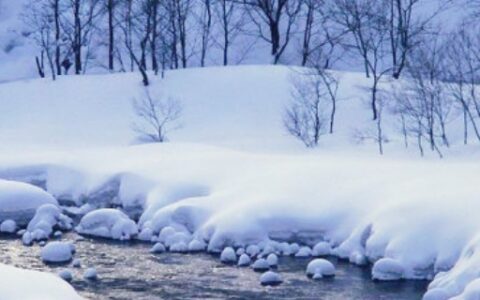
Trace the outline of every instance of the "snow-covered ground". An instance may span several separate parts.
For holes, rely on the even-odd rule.
[[[477,270],[480,266],[480,226],[475,212],[480,208],[478,177],[480,169],[478,146],[461,147],[457,137],[452,134],[453,145],[444,161],[431,154],[421,160],[415,149],[405,150],[397,127],[386,117],[385,130],[390,140],[383,157],[376,154],[376,145],[355,145],[352,136],[356,129],[374,127],[366,101],[368,80],[355,73],[339,73],[341,81],[336,133],[322,138],[319,149],[305,151],[300,143],[286,134],[282,126],[282,113],[290,98],[289,79],[293,71],[286,67],[242,67],[197,69],[167,72],[166,79],[155,78],[150,92],[179,98],[184,108],[182,128],[170,134],[171,143],[161,144],[133,145],[134,135],[130,125],[136,120],[131,107],[132,99],[143,94],[138,74],[124,74],[65,77],[56,82],[45,80],[19,81],[0,85],[0,106],[4,115],[0,119],[0,178],[38,184],[61,203],[75,203],[85,213],[95,208],[121,207],[130,218],[138,219],[139,237],[174,248],[187,247],[193,241],[207,243],[209,251],[220,253],[227,246],[246,248],[250,245],[259,245],[261,249],[285,250],[285,241],[312,247],[322,240],[333,254],[359,264],[374,263],[376,278],[389,278],[434,279],[427,299],[445,299],[462,293],[470,295],[476,291]],[[88,233],[103,232],[111,236],[117,221],[109,210],[102,210],[101,223],[92,218]],[[120,224],[134,225],[122,214]],[[128,230],[128,236],[133,235],[136,230]]]

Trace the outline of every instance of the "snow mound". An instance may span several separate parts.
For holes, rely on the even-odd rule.
[[[25,226],[34,216],[37,208],[45,204],[49,204],[58,205],[57,201],[51,195],[39,188],[29,184],[4,180],[0,180],[0,222],[7,220],[13,220],[20,226]]]
[[[188,251],[191,252],[200,252],[205,251],[206,247],[207,249],[207,244],[202,240],[194,239],[188,244]]]
[[[270,266],[266,259],[262,258],[260,258],[256,260],[252,265],[253,270],[257,272],[261,272],[266,271],[270,269]]]
[[[404,268],[397,260],[390,258],[383,258],[374,263],[372,270],[372,278],[379,280],[398,280],[403,278],[404,274]]]
[[[68,242],[61,242],[55,241],[47,243],[41,250],[41,256],[42,260],[46,263],[63,263],[71,261],[75,250],[73,244]]]
[[[130,219],[126,214],[116,209],[98,209],[87,214],[81,219],[79,224],[75,229],[78,233],[95,236],[120,240],[129,240],[138,234],[138,228],[135,222]]]
[[[188,252],[188,246],[185,242],[181,241],[173,243],[169,248],[170,253],[171,252],[178,253],[184,253]]]
[[[161,243],[159,242],[155,244],[150,250],[151,253],[164,253],[166,250],[165,246]]]
[[[251,260],[250,255],[249,257],[246,253],[242,253],[239,258],[237,266],[238,265],[240,267],[246,267],[250,265],[251,264]]]
[[[83,275],[84,279],[88,280],[92,280],[93,281],[98,279],[98,274],[96,269],[92,267],[87,269],[86,269]]]
[[[261,284],[266,286],[268,285],[273,286],[281,284],[283,282],[282,277],[278,273],[271,271],[267,271],[261,275],[260,280]]]
[[[326,242],[319,242],[313,247],[312,252],[312,256],[318,257],[321,256],[327,256],[331,254],[331,249],[332,251],[330,244]]]
[[[296,252],[295,257],[302,258],[307,258],[311,256],[312,256],[312,250],[311,248],[307,246],[303,246]]]
[[[44,204],[38,208],[32,220],[28,223],[27,230],[22,237],[24,244],[28,245],[35,241],[48,239],[52,235],[54,228],[58,228],[64,230],[70,230],[72,227],[72,220],[67,216],[63,214],[58,206],[51,204]]]
[[[1,264],[0,265],[0,298],[3,300],[16,300],[20,299],[25,300],[36,300],[40,299],[51,300],[80,300],[82,299],[69,284],[64,281],[53,274],[39,272],[37,271],[25,270]]]
[[[333,264],[327,260],[323,259],[314,259],[307,265],[306,274],[310,277],[315,277],[314,279],[320,278],[323,277],[330,277],[335,275],[335,268]]]
[[[17,225],[15,221],[13,220],[7,219],[0,224],[0,232],[7,233],[15,233],[17,229]]]
[[[268,255],[266,259],[270,267],[277,267],[278,263],[278,258],[276,254],[272,253]]]
[[[221,253],[220,258],[221,262],[225,263],[226,264],[233,264],[237,263],[237,256],[235,250],[231,247],[226,247]]]

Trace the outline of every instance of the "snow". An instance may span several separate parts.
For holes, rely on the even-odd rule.
[[[261,275],[260,280],[262,285],[277,285],[282,283],[283,282],[282,277],[278,273],[271,271],[267,271]]]
[[[265,271],[270,269],[270,266],[266,259],[262,258],[260,258],[256,260],[252,265],[253,270],[259,272]]]
[[[7,220],[12,220],[21,226],[25,226],[33,217],[37,208],[44,204],[50,204],[57,205],[57,201],[52,196],[41,189],[32,185],[23,183],[3,180],[0,180],[0,222]]]
[[[226,247],[221,253],[221,254],[220,258],[221,262],[228,264],[233,264],[237,263],[237,256],[234,249],[231,247]]]
[[[15,221],[10,219],[7,219],[0,224],[0,232],[7,233],[15,233],[17,228],[17,225]]]
[[[276,267],[278,264],[278,258],[276,254],[272,253],[268,255],[266,259],[270,267]]]
[[[172,244],[169,248],[170,251],[176,253],[184,253],[188,252],[188,246],[185,242],[181,241],[180,242],[176,242]]]
[[[386,281],[387,280],[398,280],[404,278],[404,269],[402,265],[397,261],[393,259],[389,258],[383,258],[374,263],[372,271],[372,279],[382,280]]]
[[[161,243],[159,242],[155,244],[154,245],[150,250],[151,253],[164,253],[166,250],[165,246]]]
[[[240,255],[239,258],[237,265],[241,267],[245,267],[250,265],[251,264],[251,260],[250,256],[249,256],[245,253],[244,253]]]
[[[334,276],[335,274],[335,268],[333,264],[327,260],[318,258],[320,259],[315,259],[310,262],[307,266],[306,272],[307,276],[316,277],[313,279],[317,279],[317,278]]]
[[[78,300],[82,299],[69,284],[64,281],[53,274],[39,272],[37,271],[25,270],[6,265],[0,264],[0,282],[2,283],[0,286],[0,296],[2,300],[15,300],[19,299],[26,300],[36,300],[40,299],[51,300],[63,300],[67,299],[72,300]]]
[[[193,239],[188,245],[188,251],[191,252],[201,252],[206,250],[207,245],[203,240]]]
[[[43,240],[48,239],[52,235],[54,227],[64,230],[70,230],[72,227],[72,220],[61,212],[60,208],[56,205],[52,204],[45,204],[37,208],[35,215],[28,225],[27,230],[24,234],[24,239],[28,244],[29,239],[33,240]]]
[[[92,280],[93,281],[98,279],[98,274],[96,269],[92,267],[87,269],[86,269],[83,275],[84,279],[88,280]]]
[[[68,262],[72,260],[75,249],[72,243],[55,241],[54,242],[50,242],[44,246],[41,250],[41,257],[43,262],[48,263],[61,263]]]
[[[296,252],[295,257],[302,258],[304,258],[312,256],[312,250],[311,248],[307,246],[303,246]]]
[[[83,234],[108,238],[122,240],[129,240],[138,233],[138,228],[135,222],[130,219],[127,215],[120,211],[115,209],[98,209],[87,214],[81,219],[79,224],[75,229],[78,233]]]
[[[82,224],[92,217],[88,234],[124,239],[133,237],[140,231],[142,240],[163,242],[168,248],[187,249],[194,240],[205,241],[208,251],[219,253],[227,247],[243,248],[251,258],[271,252],[286,255],[334,255],[360,265],[375,261],[375,277],[390,276],[392,264],[384,262],[395,261],[403,279],[433,279],[429,293],[442,293],[451,297],[459,295],[477,278],[480,265],[480,225],[474,212],[480,210],[478,176],[480,170],[478,145],[460,146],[458,137],[452,135],[452,145],[442,161],[429,154],[421,160],[414,149],[404,150],[397,128],[386,119],[385,131],[391,141],[386,147],[386,156],[379,157],[373,144],[353,145],[351,136],[354,129],[373,127],[365,101],[369,81],[362,74],[341,73],[336,134],[323,137],[319,149],[306,150],[282,129],[282,112],[290,96],[288,82],[291,69],[284,67],[244,66],[240,67],[195,69],[167,72],[166,79],[152,78],[152,93],[162,91],[181,99],[185,109],[183,128],[172,133],[170,144],[133,145],[131,99],[142,93],[137,74],[92,75],[77,77],[65,77],[54,83],[47,80],[19,81],[0,85],[0,102],[4,116],[0,121],[0,178],[43,184],[47,192],[24,184],[2,181],[0,187],[15,186],[16,193],[28,191],[54,205],[53,196],[64,201],[96,208],[115,206],[125,211],[102,209],[88,213],[82,219]],[[140,215],[138,225],[128,218]],[[4,203],[7,193],[0,193],[0,203]],[[6,203],[18,205],[12,196]],[[42,202],[32,208],[29,219],[33,214]],[[113,226],[119,221],[114,237]]]

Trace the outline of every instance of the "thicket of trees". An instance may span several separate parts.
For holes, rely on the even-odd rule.
[[[480,40],[475,22],[480,6],[477,0],[465,0],[460,4],[472,8],[472,15],[457,26],[443,26],[445,12],[460,1],[456,0],[198,0],[30,0],[24,11],[24,19],[30,30],[29,35],[38,45],[39,52],[35,60],[40,76],[54,78],[69,73],[82,74],[93,68],[102,68],[111,72],[139,71],[146,86],[150,83],[149,74],[164,75],[165,70],[197,66],[238,64],[252,51],[258,56],[270,57],[269,63],[309,66],[313,72],[301,75],[304,80],[293,82],[293,102],[286,112],[285,125],[289,132],[300,138],[308,136],[309,141],[302,140],[308,146],[315,146],[321,133],[333,132],[338,81],[329,70],[340,62],[364,71],[371,83],[369,100],[375,132],[371,136],[379,145],[379,151],[383,152],[382,112],[388,110],[398,117],[406,147],[415,142],[422,155],[426,146],[441,155],[441,147],[449,147],[448,126],[453,118],[462,118],[464,144],[474,139],[480,141],[480,99],[477,89],[480,77]],[[382,90],[381,83],[386,76],[392,81],[402,82],[401,87]],[[302,120],[301,115],[313,117],[309,120]],[[301,127],[313,124],[314,130]]]

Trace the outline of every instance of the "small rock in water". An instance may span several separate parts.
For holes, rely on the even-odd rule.
[[[327,256],[331,254],[331,247],[329,243],[323,241],[318,243],[317,243],[312,250],[312,256],[317,256],[315,257],[323,256]]]
[[[207,246],[205,242],[201,240],[195,239],[193,239],[188,245],[188,251],[193,252],[200,252],[205,251],[205,250]]]
[[[74,250],[71,243],[62,242],[54,241],[56,242],[51,242],[41,249],[41,256],[42,260],[46,263],[58,263],[67,262],[71,260],[73,256]]]
[[[307,246],[303,246],[305,247],[301,247],[295,255],[295,257],[302,258],[310,257],[312,254],[312,250]]]
[[[172,244],[169,248],[170,252],[179,253],[184,253],[188,252],[188,245],[184,242],[179,242]]]
[[[73,275],[71,271],[67,269],[64,269],[59,272],[58,271],[58,276],[62,278],[64,280],[68,282],[71,282],[73,279]]]
[[[241,254],[239,259],[238,262],[238,266],[243,267],[249,266],[251,263],[251,259],[248,255],[244,253],[245,254]]]
[[[311,277],[315,279],[319,279],[325,277],[331,277],[335,275],[335,268],[333,264],[327,260],[325,259],[313,259],[307,266],[306,272],[307,276]]]
[[[267,260],[268,263],[270,267],[276,267],[278,264],[278,258],[276,254],[272,253],[268,255]]]
[[[404,269],[402,265],[396,260],[391,258],[382,258],[376,262],[373,266],[372,271],[372,279],[377,280],[386,280],[384,281],[397,280],[402,279],[404,274]]]
[[[160,243],[156,243],[150,250],[151,253],[164,253],[166,250],[165,246],[162,243],[158,242]]]
[[[72,264],[73,267],[76,268],[81,268],[81,263],[80,259],[75,259]]]
[[[260,252],[260,248],[256,245],[250,245],[246,248],[246,252],[250,257],[254,257],[257,256]]]
[[[237,256],[233,248],[231,247],[226,247],[222,252],[220,258],[221,262],[224,263],[229,264],[233,264],[237,262]]]
[[[13,220],[8,219],[4,221],[0,224],[0,232],[7,233],[15,233],[16,229],[17,229],[17,225],[15,221]]]
[[[61,231],[55,231],[54,233],[54,237],[57,238],[61,238],[63,234]]]
[[[261,272],[266,271],[270,269],[270,267],[266,259],[260,258],[261,259],[257,259],[253,264],[252,267],[254,271]]]
[[[277,285],[281,284],[283,281],[281,277],[278,273],[272,271],[268,271],[261,275],[260,280],[262,285],[274,286]]]
[[[96,269],[94,268],[88,268],[84,273],[83,277],[87,280],[96,280],[98,279],[98,275]]]

